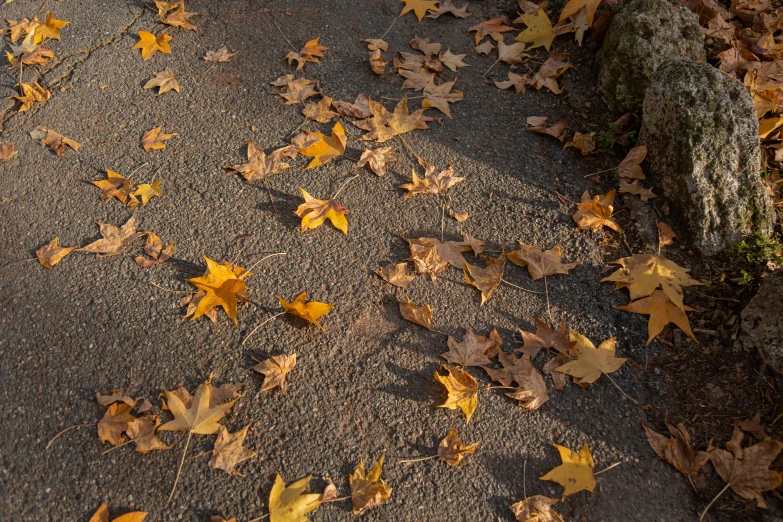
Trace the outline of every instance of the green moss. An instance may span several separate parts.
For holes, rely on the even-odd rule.
[[[739,257],[743,260],[751,264],[761,264],[770,261],[783,262],[783,247],[780,236],[776,234],[770,237],[762,234],[757,234],[744,240],[736,246],[736,250]]]

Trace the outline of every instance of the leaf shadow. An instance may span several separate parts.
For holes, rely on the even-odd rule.
[[[443,402],[445,399],[445,392],[438,389],[438,385],[431,376],[438,367],[435,363],[428,364],[426,369],[411,370],[393,363],[385,363],[387,371],[398,378],[398,382],[386,384],[376,390],[404,399],[422,403],[428,402],[434,399]]]

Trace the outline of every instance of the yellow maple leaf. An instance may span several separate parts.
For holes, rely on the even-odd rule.
[[[148,512],[134,511],[136,512],[130,512],[112,519],[112,522],[142,522],[148,514]],[[103,502],[89,520],[88,522],[109,522],[109,512],[108,505],[104,502]]]
[[[452,409],[460,408],[466,417],[468,423],[477,405],[478,389],[477,381],[469,374],[455,367],[453,368],[445,365],[441,365],[441,370],[447,371],[448,375],[444,376],[439,374],[437,370],[434,374],[435,379],[445,387],[448,394],[446,401],[437,407]]]
[[[415,303],[408,298],[407,302],[400,301],[398,302],[401,315],[404,319],[429,329],[432,321],[432,308],[427,304],[416,306]]]
[[[37,250],[35,253],[40,264],[45,268],[50,269],[59,262],[67,255],[77,247],[60,247],[58,243],[60,241],[56,236],[51,242]]]
[[[704,284],[690,277],[688,270],[665,258],[653,255],[643,254],[635,254],[629,257],[622,258],[611,263],[622,267],[601,281],[615,282],[615,289],[628,288],[631,300],[635,300],[652,294],[659,286],[675,305],[684,310],[682,287],[701,285]]]
[[[684,306],[681,308],[671,301],[667,295],[660,290],[656,290],[648,297],[634,301],[628,305],[616,307],[617,309],[635,313],[649,315],[648,328],[648,336],[647,345],[660,333],[667,324],[672,323],[676,324],[682,331],[697,343],[699,342],[691,330],[685,311],[694,311],[691,307]]]
[[[298,151],[303,155],[314,158],[306,168],[309,169],[323,165],[335,158],[343,155],[346,149],[347,139],[344,129],[339,122],[334,125],[332,131],[332,135],[328,137],[321,133],[309,133],[310,137],[317,138],[316,142]]]
[[[200,290],[204,290],[206,294],[200,300],[191,319],[195,319],[206,314],[215,307],[221,306],[236,326],[237,302],[247,302],[246,285],[244,279],[252,274],[244,269],[226,262],[218,263],[204,255],[207,265],[207,272],[202,276],[187,280]]]
[[[153,181],[152,185],[144,183],[137,185],[137,190],[131,194],[141,198],[142,204],[144,207],[148,203],[151,198],[157,196],[162,196],[162,191],[160,185],[160,181]]]
[[[161,133],[162,125],[144,132],[141,141],[141,145],[147,153],[151,150],[162,150],[166,148],[166,144],[164,142],[178,135],[177,133]]]
[[[279,301],[286,312],[318,326],[321,330],[325,332],[325,330],[317,320],[329,311],[335,305],[314,301],[306,302],[306,292],[303,292],[290,303],[279,296],[275,296]]]
[[[15,95],[10,96],[10,97],[22,103],[17,112],[23,112],[30,109],[36,102],[38,103],[45,104],[51,97],[51,92],[43,87],[36,81],[31,84],[19,83],[18,85],[21,91],[21,96]]]
[[[616,193],[614,189],[603,196],[595,196],[591,199],[587,191],[582,195],[581,202],[577,204],[577,210],[572,216],[579,229],[586,229],[599,230],[605,226],[618,232],[622,232],[622,230],[612,217],[613,211],[612,203]]]
[[[305,202],[300,205],[294,213],[302,219],[301,228],[302,233],[308,229],[313,229],[323,224],[326,219],[330,220],[334,227],[346,234],[348,233],[348,226],[346,214],[350,212],[334,199],[322,200],[313,197],[303,189],[299,188],[302,192]]]
[[[50,11],[46,17],[46,23],[36,26],[34,34],[41,39],[35,43],[39,43],[44,40],[48,39],[61,40],[59,30],[66,25],[70,24],[70,22],[62,20],[56,20]]]
[[[402,16],[407,13],[413,11],[417,17],[419,22],[424,18],[428,10],[437,11],[438,1],[436,0],[400,0],[405,4],[399,16]]]
[[[138,35],[140,39],[131,49],[140,49],[143,60],[147,60],[154,55],[155,52],[159,51],[165,54],[171,54],[171,49],[168,42],[172,39],[168,34],[163,33],[156,37],[154,34],[146,31],[139,31]]]
[[[103,191],[100,197],[101,201],[107,201],[112,198],[116,198],[122,203],[132,207],[138,205],[138,201],[134,196],[130,194],[130,186],[131,180],[114,171],[107,169],[107,179],[103,180],[95,180],[90,182]]]
[[[573,344],[573,351],[578,358],[554,369],[555,371],[572,376],[576,384],[589,384],[594,382],[603,374],[607,374],[617,371],[628,359],[615,357],[616,341],[614,337],[603,342],[597,349],[590,340],[575,331],[571,331],[570,340]]]
[[[523,23],[528,27],[524,30],[515,37],[515,41],[533,44],[527,50],[539,47],[544,47],[548,52],[555,37],[554,30],[545,10],[540,7],[536,12],[523,14],[513,23]]]
[[[297,62],[297,71],[303,68],[306,62],[319,63],[319,59],[325,55],[322,53],[330,48],[325,47],[318,44],[320,37],[319,37],[307,42],[300,52],[290,51],[286,57],[290,66],[293,62]]]
[[[546,474],[540,477],[540,480],[547,480],[556,482],[564,487],[563,497],[576,493],[583,490],[593,491],[596,485],[595,479],[593,475],[594,462],[586,442],[579,453],[573,451],[566,447],[555,444],[553,446],[558,449],[562,462],[563,463]]]
[[[269,495],[269,514],[270,522],[310,522],[305,515],[317,509],[321,503],[322,495],[315,493],[305,493],[312,476],[308,476],[287,486],[279,474],[276,474],[275,482]]]
[[[367,474],[363,462],[360,458],[360,463],[353,473],[349,475],[349,481],[351,489],[351,498],[353,506],[353,514],[358,515],[368,509],[375,507],[379,505],[390,497],[392,489],[384,481],[380,479],[381,470],[385,457],[382,455]]]

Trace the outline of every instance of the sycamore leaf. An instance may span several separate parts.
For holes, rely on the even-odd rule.
[[[171,40],[171,36],[162,32],[157,38],[154,34],[146,31],[139,31],[138,34],[140,40],[131,49],[140,49],[143,60],[146,61],[158,51],[165,54],[171,54],[172,51],[168,42]]]
[[[560,14],[559,21],[561,22],[570,18],[574,18],[578,14],[580,10],[585,9],[586,22],[589,27],[592,27],[595,14],[598,8],[604,0],[570,0],[565,6]]]
[[[569,379],[568,375],[554,371],[555,369],[575,359],[571,354],[572,352],[567,353],[559,353],[546,362],[542,368],[542,373],[551,377],[554,387],[560,391],[564,390],[565,386]],[[587,387],[587,384],[579,384],[583,387]]]
[[[498,43],[498,52],[499,60],[509,64],[521,64],[531,59],[531,56],[523,52],[525,49],[525,44],[520,42],[509,45],[504,44],[504,42],[500,41]]]
[[[282,159],[285,157],[294,157],[297,152],[295,147],[291,146],[283,147],[275,150],[267,156],[263,150],[257,148],[252,142],[248,141],[247,153],[248,159],[248,163],[222,167],[225,169],[232,170],[242,175],[247,181],[258,180],[264,180],[285,170],[291,166]]]
[[[454,338],[449,335],[447,342],[450,351],[441,354],[441,357],[453,363],[464,367],[469,366],[482,366],[490,364],[492,361],[486,357],[486,352],[492,350],[494,344],[493,340],[477,335],[471,330],[467,330],[461,342],[457,342]]]
[[[620,182],[619,193],[629,193],[633,195],[639,195],[642,202],[647,203],[651,198],[655,198],[656,196],[651,189],[646,188],[640,185],[638,181],[634,181],[633,183],[629,183],[621,179]]]
[[[549,472],[541,477],[540,480],[547,480],[556,482],[564,487],[563,497],[576,493],[583,490],[593,491],[596,485],[595,479],[593,475],[594,462],[586,442],[579,453],[573,451],[568,448],[556,444],[552,445],[559,450],[562,464],[553,469]]]
[[[498,259],[486,258],[487,267],[483,268],[466,263],[464,273],[466,281],[471,285],[481,291],[481,306],[485,303],[494,291],[499,286],[502,279],[506,261],[505,253],[502,252]]]
[[[645,176],[640,165],[647,155],[648,150],[646,145],[641,145],[631,149],[626,156],[618,166],[617,168],[619,177],[640,180],[645,179]]]
[[[566,320],[564,315],[560,329],[555,332],[545,323],[539,318],[535,316],[536,326],[537,326],[535,334],[518,330],[524,343],[521,349],[523,353],[527,354],[534,359],[541,349],[553,348],[559,352],[565,354],[572,352],[573,343],[568,338],[566,328]]]
[[[519,42],[533,44],[528,49],[533,49],[537,47],[544,47],[548,52],[555,37],[554,30],[545,10],[540,7],[536,12],[523,14],[513,23],[524,23],[527,27],[524,31],[520,32],[514,39]]]
[[[363,462],[360,458],[360,463],[353,473],[349,475],[349,481],[351,489],[351,497],[353,508],[352,513],[358,515],[369,509],[373,508],[379,505],[390,497],[392,490],[384,481],[380,479],[381,470],[385,457],[382,455],[371,469],[366,474]]]
[[[319,140],[304,149],[300,149],[299,152],[306,156],[314,158],[305,169],[314,168],[325,164],[337,157],[343,155],[346,149],[347,137],[341,124],[337,122],[332,129],[332,135],[328,137],[321,133],[311,133],[310,135]]]
[[[489,20],[483,21],[476,25],[468,29],[468,33],[475,32],[475,42],[477,46],[480,43],[482,39],[488,36],[498,42],[503,42],[503,33],[515,30],[511,27],[503,25],[503,23],[509,20],[505,17],[500,17]]]
[[[660,287],[666,295],[677,306],[684,311],[682,287],[704,284],[690,277],[688,270],[667,259],[653,255],[635,254],[630,257],[622,258],[611,263],[622,267],[601,281],[614,281],[616,289],[624,287],[628,289],[632,301],[652,294],[654,290]]]
[[[666,426],[673,438],[668,438],[642,423],[649,444],[657,455],[689,478],[693,478],[699,470],[710,458],[709,453],[702,451],[694,451],[691,445],[691,438],[686,427],[681,423],[675,427],[667,423]]]
[[[317,320],[329,311],[335,305],[314,301],[306,302],[306,292],[303,292],[290,303],[279,296],[276,296],[285,312],[305,320],[318,326],[321,330],[325,332],[324,328]]]
[[[515,515],[517,522],[564,522],[564,519],[551,507],[559,501],[542,495],[535,495],[526,498],[525,500],[517,502],[509,507]]]
[[[284,354],[273,356],[250,368],[259,373],[263,374],[265,378],[260,391],[267,391],[279,386],[283,395],[285,392],[285,379],[287,375],[296,365],[296,352],[289,356]]]
[[[657,226],[659,233],[659,241],[662,246],[667,246],[673,244],[675,239],[679,239],[678,234],[673,230],[671,226],[663,222],[657,222]]]
[[[557,139],[562,142],[565,138],[564,133],[567,119],[563,119],[547,127],[547,117],[528,117],[526,123],[532,126],[526,129],[527,132],[531,132],[549,135]],[[511,79],[511,72],[509,75]]]
[[[160,18],[164,17],[168,12],[173,10],[177,8],[179,2],[175,1],[170,2],[165,0],[154,0],[155,5],[157,9]]]
[[[67,255],[77,247],[60,247],[58,243],[59,239],[56,237],[46,245],[36,250],[35,254],[40,264],[45,268],[50,269],[59,262]]]
[[[380,50],[378,49],[369,51],[368,59],[370,64],[371,70],[376,74],[381,75],[385,72],[388,61],[384,60]]]
[[[477,405],[478,391],[478,385],[475,379],[469,374],[459,369],[441,365],[440,370],[449,373],[445,376],[439,374],[437,370],[434,374],[435,380],[444,386],[448,394],[446,401],[437,407],[452,409],[460,408],[466,417],[468,423]]]
[[[383,52],[388,51],[388,43],[381,39],[365,39],[361,41],[368,43],[368,50],[373,51],[378,50]]]
[[[622,230],[612,217],[613,209],[612,204],[616,191],[612,190],[604,196],[595,196],[591,199],[587,190],[582,196],[581,202],[577,204],[577,210],[572,216],[579,229],[586,229],[599,230],[605,226],[618,232],[622,232]]]
[[[0,144],[0,160],[7,161],[13,158],[18,155],[18,151],[15,150],[15,146],[13,142],[8,145]]]
[[[318,94],[317,83],[303,77],[295,80],[293,79],[293,75],[286,75],[271,83],[272,85],[282,87],[286,90],[278,95],[287,100],[285,105],[290,105],[302,103],[308,98]]]
[[[313,197],[303,189],[300,189],[306,202],[301,203],[294,213],[303,220],[300,229],[303,233],[308,229],[312,229],[316,228],[322,224],[328,219],[332,224],[336,228],[345,234],[348,234],[348,225],[346,215],[351,212],[334,199],[322,200]]]
[[[659,290],[655,290],[650,296],[634,301],[628,305],[616,307],[617,309],[640,314],[649,315],[647,345],[662,331],[664,327],[670,323],[676,324],[682,331],[697,343],[699,342],[691,330],[690,325],[685,312],[694,310],[686,305],[679,307],[673,303],[665,293]]]
[[[483,368],[489,376],[491,380],[499,382],[504,386],[510,386],[515,380],[515,375],[529,373],[530,359],[517,358],[513,355],[509,355],[502,351],[497,350],[498,362],[503,366],[500,368],[494,368],[483,365]]]
[[[545,277],[560,274],[566,274],[580,263],[576,262],[570,263],[562,263],[563,248],[558,245],[549,250],[545,251],[540,250],[537,246],[524,244],[520,241],[520,249],[508,252],[508,259],[512,262],[520,266],[527,266],[530,277],[534,280],[538,280]]]
[[[713,447],[710,453],[710,459],[721,478],[730,486],[733,491],[743,498],[756,501],[758,507],[767,508],[762,492],[773,490],[779,487],[783,481],[783,472],[768,469],[783,449],[783,444],[771,439],[763,440],[752,446],[744,448],[741,445],[744,435],[740,429],[735,427],[731,442],[726,445],[731,452]]]
[[[413,49],[421,51],[428,59],[433,56],[439,54],[441,49],[441,44],[436,42],[430,43],[429,38],[421,38],[415,35],[413,39],[408,43]]]
[[[130,512],[115,518],[110,522],[142,522],[147,516],[148,512],[135,511],[137,512]],[[103,502],[89,520],[88,522],[109,522],[109,512],[107,504]]]
[[[30,132],[30,136],[34,139],[39,140],[42,146],[47,146],[58,155],[63,155],[68,147],[75,151],[79,150],[81,146],[79,143],[64,136],[43,126],[40,126]]]
[[[487,40],[480,44],[474,47],[475,52],[484,56],[489,55],[495,48],[490,40]]]
[[[137,185],[137,189],[132,194],[132,196],[139,197],[141,198],[142,204],[145,207],[149,201],[153,197],[158,196],[162,196],[162,191],[160,185],[160,181],[154,181],[150,184],[144,183]]]
[[[117,402],[109,405],[97,426],[99,439],[102,443],[107,442],[115,446],[122,444],[126,441],[122,434],[127,431],[129,423],[136,419],[130,412],[133,406],[123,403]]]
[[[401,87],[403,89],[412,89],[415,91],[420,91],[424,89],[424,87],[434,79],[434,73],[429,73],[425,71],[420,71],[414,72],[400,68],[397,73],[406,78]]]
[[[12,67],[20,67],[24,65],[45,65],[54,57],[54,53],[50,50],[45,48],[41,45],[27,45],[17,46],[11,45],[12,52],[6,51],[6,55]]]
[[[415,129],[429,129],[426,122],[432,119],[423,115],[423,109],[418,110],[411,114],[408,109],[407,99],[403,98],[396,106],[393,113],[389,113],[381,104],[368,99],[369,111],[373,117],[353,122],[354,125],[368,132],[361,137],[367,141],[373,140],[380,143],[390,140],[395,136],[409,132]]]
[[[44,88],[36,81],[31,84],[19,83],[18,85],[21,91],[21,96],[15,95],[9,96],[14,99],[22,103],[21,104],[17,112],[23,112],[32,108],[35,103],[45,104],[51,97],[51,92]]]
[[[509,71],[507,81],[499,81],[495,80],[494,83],[499,89],[507,89],[514,87],[516,93],[519,94],[526,92],[527,76],[521,76]],[[539,132],[528,127],[527,131],[532,132]]]
[[[215,389],[210,378],[198,387],[192,397],[187,393],[188,404],[176,393],[169,391],[164,391],[167,406],[175,418],[161,426],[158,431],[184,431],[193,434],[209,435],[218,432],[221,427],[219,422],[234,405],[236,399],[225,402],[218,402],[213,396]]]
[[[338,114],[330,109],[333,101],[331,97],[323,96],[319,102],[315,103],[307,103],[302,112],[305,117],[321,123],[328,123],[334,118],[338,116]]]
[[[114,171],[107,169],[107,179],[103,180],[95,180],[90,182],[95,186],[99,188],[103,191],[100,197],[101,201],[106,201],[112,198],[116,198],[122,203],[132,207],[138,205],[138,200],[130,194],[130,186],[131,180]]]
[[[12,43],[15,42],[21,38],[28,36],[35,33],[35,29],[40,26],[40,22],[36,16],[32,21],[26,18],[19,20],[13,20],[7,19],[8,26],[4,29],[9,33],[9,38]]]
[[[411,182],[400,186],[401,189],[407,190],[406,198],[418,194],[442,194],[451,187],[464,180],[464,177],[455,177],[453,164],[448,169],[438,172],[436,168],[430,164],[426,166],[424,178],[419,178],[413,168]]]
[[[180,91],[180,81],[172,69],[167,69],[163,71],[156,73],[156,77],[150,80],[144,85],[144,89],[152,89],[158,86],[158,96],[166,92],[173,90],[179,93]]]
[[[454,103],[463,100],[463,93],[459,91],[452,91],[453,86],[456,81],[446,82],[440,85],[435,85],[432,79],[424,87],[423,91],[424,95],[424,99],[422,102],[422,108],[433,108],[437,109],[451,119],[449,103]]]
[[[214,468],[223,470],[232,475],[241,475],[235,468],[239,463],[255,456],[257,452],[244,448],[243,444],[246,437],[249,426],[246,426],[241,430],[233,434],[229,433],[225,426],[220,426],[213,450],[209,465]]]
[[[514,364],[515,369],[511,376],[518,386],[515,391],[504,394],[507,396],[518,401],[519,405],[529,410],[535,410],[549,400],[547,388],[542,376],[532,364],[529,354],[523,354],[519,360]]]
[[[390,146],[378,147],[374,149],[365,149],[356,165],[357,168],[367,167],[378,176],[385,177],[386,173],[386,164],[399,161],[394,155],[396,148]]]
[[[191,17],[198,15],[198,13],[185,11],[185,0],[179,0],[179,7],[175,10],[169,13],[164,17],[158,20],[163,24],[188,30],[196,31],[197,27],[191,19]]]
[[[245,278],[252,274],[244,269],[228,262],[218,263],[209,258],[204,256],[207,266],[207,270],[203,276],[187,279],[190,284],[207,293],[200,300],[196,309],[191,319],[193,320],[207,313],[218,306],[222,307],[229,318],[237,325],[237,302],[246,303],[247,299]]]
[[[160,425],[160,419],[155,415],[143,416],[145,417],[136,418],[128,423],[126,434],[135,443],[137,452],[145,454],[151,451],[160,450],[169,450],[174,446],[164,444],[155,434]]]
[[[306,62],[319,63],[319,59],[325,55],[322,53],[330,48],[319,45],[318,41],[320,37],[319,37],[307,42],[303,48],[298,53],[293,51],[289,52],[286,56],[289,64],[290,65],[297,61],[297,71],[303,68]]]
[[[572,66],[563,61],[568,55],[556,53],[550,53],[547,59],[539,68],[532,78],[528,81],[528,85],[539,90],[544,87],[546,87],[555,94],[561,94],[564,90],[557,84],[557,78]]]
[[[321,503],[321,494],[313,493],[305,493],[311,479],[311,475],[286,486],[280,475],[276,474],[275,482],[271,490],[269,498],[269,516],[270,522],[310,522],[305,515],[317,509]]]
[[[144,252],[152,259],[145,258],[142,256],[137,256],[134,260],[138,265],[144,268],[149,268],[155,266],[170,260],[174,253],[174,242],[170,243],[164,250],[160,237],[149,231],[144,248]],[[216,314],[214,314],[216,319]]]
[[[89,252],[108,256],[120,254],[130,247],[133,240],[144,234],[136,231],[136,226],[135,217],[131,216],[125,224],[120,227],[107,224],[98,223],[102,238],[82,248],[77,249],[77,251]]]
[[[440,0],[438,7],[430,9],[426,17],[436,19],[444,14],[449,13],[458,18],[468,18],[472,14],[467,12],[467,2],[462,8],[457,8],[452,2],[452,0]]]
[[[392,263],[384,267],[375,269],[375,273],[384,280],[391,284],[405,289],[415,278],[415,276],[410,276],[406,274],[407,263],[400,263],[398,264]]]
[[[452,54],[449,47],[445,53],[441,53],[439,57],[440,61],[448,68],[452,71],[456,72],[458,68],[471,66],[464,62],[463,60],[468,54]]]
[[[453,426],[450,432],[440,443],[438,449],[438,457],[450,466],[456,466],[465,456],[474,452],[480,443],[465,444],[461,442],[456,430]]]
[[[402,16],[407,13],[413,11],[420,23],[429,10],[433,11],[437,10],[438,0],[400,0],[405,4],[402,10],[398,16]]]
[[[141,140],[141,144],[145,151],[149,152],[151,150],[162,150],[166,148],[166,144],[164,142],[178,135],[177,133],[161,133],[162,125],[144,132]]]
[[[572,330],[570,338],[574,344],[573,349],[577,359],[554,369],[555,371],[567,374],[575,378],[574,383],[579,384],[589,384],[594,382],[603,374],[608,374],[616,371],[628,360],[624,358],[615,357],[616,339],[613,337],[603,342],[599,347],[595,348],[592,342],[584,336]]]
[[[235,56],[238,53],[230,53],[225,45],[216,51],[208,50],[205,55],[203,59],[208,62],[220,63],[229,62],[231,57]]]
[[[67,21],[55,19],[52,13],[48,12],[46,16],[46,20],[44,24],[40,24],[35,28],[34,33],[36,36],[40,36],[41,41],[48,39],[61,40],[59,30],[66,25],[71,23]]]
[[[429,275],[434,282],[442,270],[446,268],[449,264],[459,269],[466,269],[466,262],[462,254],[471,250],[477,244],[468,242],[467,238],[477,241],[466,235],[466,240],[460,243],[452,241],[442,242],[434,238],[405,239],[408,243],[412,255],[409,259],[413,261],[416,272],[422,275]]]
[[[594,133],[584,134],[576,131],[572,140],[566,143],[563,148],[564,149],[572,147],[580,151],[583,156],[592,153],[596,148],[594,137]]]
[[[432,321],[432,308],[427,304],[417,306],[408,298],[407,302],[398,301],[401,316],[406,320],[429,329]]]

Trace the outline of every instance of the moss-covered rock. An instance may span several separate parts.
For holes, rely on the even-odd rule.
[[[752,99],[744,85],[707,64],[686,60],[672,60],[661,65],[653,76],[645,94],[639,143],[647,145],[650,176],[653,184],[663,191],[694,247],[704,254],[714,254],[739,243],[746,234],[770,235],[774,224],[773,205],[762,181],[760,144],[757,121]]]
[[[694,14],[682,5],[665,0],[634,0],[619,11],[612,21],[602,47],[596,57],[596,65],[598,69],[598,86],[601,94],[612,109],[627,112],[637,112],[641,107],[645,90],[651,77],[662,63],[668,60],[681,58],[701,61],[705,60],[704,35]]]

